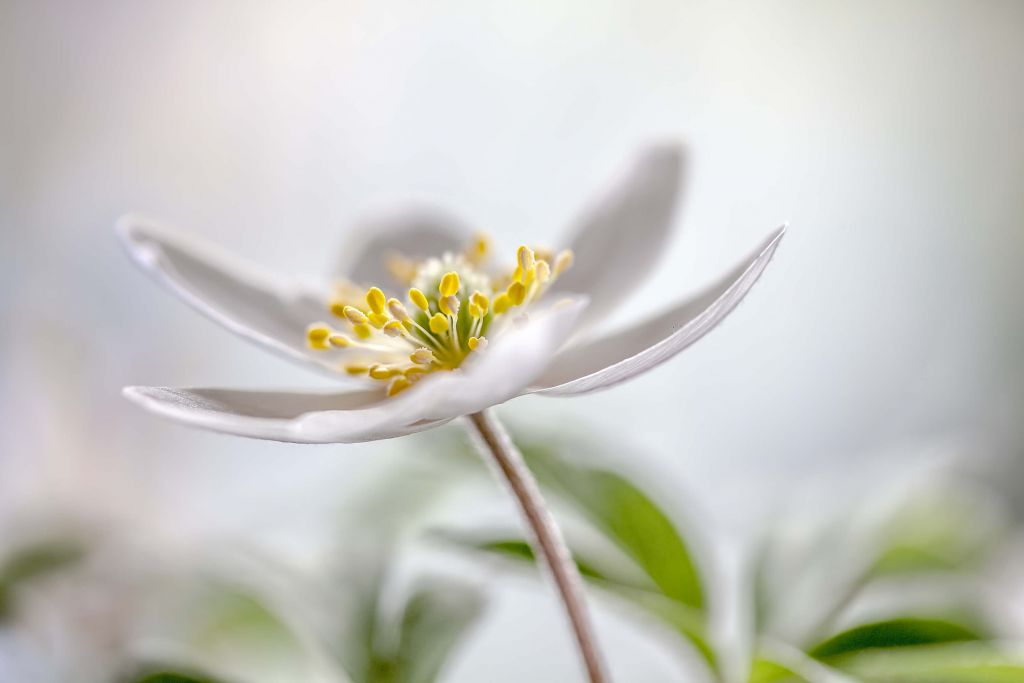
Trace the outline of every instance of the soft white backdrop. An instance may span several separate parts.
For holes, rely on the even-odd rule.
[[[284,270],[319,273],[331,266],[344,235],[366,216],[407,204],[446,206],[505,245],[549,240],[643,142],[673,136],[690,144],[691,172],[676,240],[623,321],[703,284],[742,255],[780,221],[792,226],[774,264],[743,306],[715,333],[657,373],[611,391],[578,400],[523,398],[504,413],[554,426],[564,420],[630,444],[635,467],[657,471],[661,495],[682,509],[700,508],[707,534],[741,538],[766,508],[812,506],[841,487],[869,492],[881,477],[905,476],[939,452],[1018,452],[1024,385],[1021,366],[1024,229],[1024,4],[1017,2],[455,2],[6,2],[0,5],[0,349],[0,494],[7,503],[41,497],[54,485],[72,495],[113,476],[175,534],[240,532],[302,555],[349,484],[401,443],[321,448],[252,442],[185,430],[139,412],[118,396],[123,384],[290,386],[322,381],[240,342],[180,304],[135,270],[114,240],[111,225],[122,211],[146,212]],[[566,680],[576,669],[544,594],[509,586],[486,629],[451,678],[476,681],[493,666],[510,680]],[[675,665],[617,622],[608,627],[616,668],[629,680],[667,679]],[[523,662],[523,648],[544,651]]]

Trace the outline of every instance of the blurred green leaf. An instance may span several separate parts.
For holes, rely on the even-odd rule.
[[[543,446],[529,445],[523,448],[525,458],[543,486],[569,503],[640,566],[664,595],[684,605],[703,611],[705,602],[701,579],[686,544],[667,515],[641,490],[619,474],[610,471],[568,462],[558,457],[553,450]]]
[[[1009,529],[1006,512],[986,489],[980,489],[967,482],[947,482],[937,488],[933,487],[906,501],[889,515],[881,527],[877,557],[869,570],[872,578],[913,573],[972,571],[984,564]]]
[[[0,567],[0,618],[6,617],[10,613],[13,592],[21,583],[53,573],[77,563],[85,556],[86,550],[81,543],[67,539],[51,539],[29,545],[15,552]]]
[[[460,541],[460,544],[479,550],[505,556],[509,559],[526,561],[532,564],[536,561],[533,549],[527,541],[516,539],[500,539],[502,540],[481,541],[477,542],[468,540]],[[579,556],[578,552],[572,549],[573,558],[578,570],[583,577],[596,580],[612,582],[618,584],[625,584],[624,580],[619,578],[613,578],[610,573],[597,567]]]
[[[436,580],[417,589],[407,602],[401,624],[401,633],[396,660],[398,676],[394,680],[398,683],[434,683],[439,677],[445,665],[472,625],[477,622],[484,609],[484,598],[480,591],[463,583]]]
[[[218,679],[207,675],[194,672],[186,673],[180,671],[175,667],[157,667],[148,669],[146,673],[140,674],[129,679],[130,683],[225,683],[222,679]]]
[[[921,645],[979,640],[982,636],[973,630],[963,625],[949,621],[936,619],[902,618],[877,622],[856,627],[843,632],[810,649],[809,654],[817,659],[828,659],[868,649],[909,647]]]
[[[766,659],[757,659],[752,663],[749,680],[749,683],[808,683],[806,679],[800,676],[787,667],[774,661]]]
[[[681,604],[656,591],[650,586],[637,584],[610,568],[602,567],[598,559],[584,560],[577,551],[573,550],[573,558],[581,575],[595,586],[616,595],[657,619],[690,641],[713,670],[717,670],[717,658],[707,639],[703,613]],[[452,533],[445,533],[441,537],[464,547],[497,555],[514,562],[535,566],[535,556],[531,546],[526,541],[519,539],[475,540]]]
[[[841,670],[868,683],[1019,683],[1024,680],[1024,659],[1011,657],[986,643],[959,643],[901,648],[896,650],[883,650],[865,651],[846,658],[842,663]]]

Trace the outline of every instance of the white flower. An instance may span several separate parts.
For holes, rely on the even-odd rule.
[[[489,243],[453,222],[433,214],[415,213],[365,226],[345,251],[333,292],[274,275],[236,257],[135,216],[122,217],[117,228],[135,259],[188,303],[236,333],[285,356],[334,374],[345,384],[360,382],[368,386],[332,392],[127,387],[124,395],[149,410],[190,425],[243,436],[306,443],[347,443],[389,438],[422,431],[528,393],[555,396],[582,394],[611,386],[662,364],[714,328],[739,302],[767,266],[785,230],[779,227],[752,256],[694,298],[680,301],[655,317],[608,336],[592,334],[653,267],[669,236],[683,165],[683,153],[677,145],[650,147],[607,196],[587,210],[559,251],[549,252],[521,247],[505,272],[488,267]],[[354,285],[377,285],[367,291]]]

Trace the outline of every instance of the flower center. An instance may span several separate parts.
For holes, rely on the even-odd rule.
[[[340,283],[328,308],[343,323],[341,328],[320,321],[307,327],[306,338],[311,349],[341,352],[339,368],[351,375],[387,383],[387,395],[394,396],[431,372],[456,369],[472,354],[486,351],[489,336],[496,336],[510,322],[525,317],[527,307],[540,299],[559,275],[572,266],[573,254],[567,249],[555,255],[520,245],[513,271],[492,272],[485,268],[490,244],[485,237],[479,237],[462,253],[416,261],[395,255],[387,263],[394,277],[411,285],[404,301],[387,295],[376,285],[364,292],[350,283]]]

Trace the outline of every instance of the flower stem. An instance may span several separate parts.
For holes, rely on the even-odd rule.
[[[515,498],[532,533],[535,555],[548,569],[558,591],[570,622],[591,683],[606,683],[610,680],[605,673],[583,590],[582,580],[559,528],[555,522],[544,501],[536,481],[510,437],[496,417],[490,411],[482,411],[468,416],[480,439],[483,452],[493,461]]]

